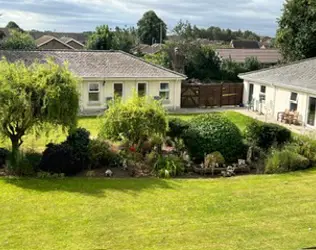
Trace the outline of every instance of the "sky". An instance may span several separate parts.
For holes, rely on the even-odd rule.
[[[186,20],[200,27],[218,26],[222,28],[249,30],[256,32],[261,35],[275,36],[277,25],[277,18],[280,17],[284,0],[0,0],[0,27],[4,27],[10,20],[14,21],[22,28],[26,30],[36,29],[39,30],[49,30],[63,32],[77,32],[94,30],[96,26],[103,24],[107,24],[111,27],[119,26],[122,27],[136,26],[138,20],[142,17],[143,13],[149,10],[153,10],[167,23],[169,33],[180,19]]]

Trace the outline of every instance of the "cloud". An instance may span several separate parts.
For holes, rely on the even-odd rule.
[[[0,0],[0,13],[4,13],[0,20],[0,26],[4,26],[9,21],[13,20],[25,29],[53,30],[62,31],[77,31],[94,30],[95,26],[102,24],[108,24],[111,26],[135,26],[137,22],[145,11],[150,10],[154,10],[168,25],[170,31],[180,19],[184,20],[188,20],[192,23],[202,27],[215,26],[219,26],[223,28],[240,29],[245,30],[247,29],[255,31],[261,34],[274,35],[276,28],[276,19],[280,16],[282,5],[284,0],[274,0],[272,1],[262,0],[172,0],[70,0]]]

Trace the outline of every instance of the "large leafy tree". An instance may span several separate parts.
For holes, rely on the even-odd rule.
[[[136,44],[137,37],[136,30],[133,28],[123,28],[116,27],[114,32],[114,40],[113,49],[120,50],[127,52],[131,52],[130,51]]]
[[[202,81],[208,81],[212,79],[220,79],[220,59],[215,52],[211,47],[207,46],[195,45],[197,46],[192,47],[186,52],[185,61],[185,67],[184,65],[186,75],[190,78],[198,79]]]
[[[154,43],[159,43],[160,39],[165,40],[167,35],[167,26],[162,19],[158,17],[154,11],[147,11],[143,16],[138,22],[137,24],[138,28],[138,34],[139,38],[142,43],[150,45]]]
[[[21,32],[17,30],[11,30],[10,32],[10,36],[2,40],[1,45],[0,43],[0,48],[8,50],[27,50],[36,49],[36,47],[35,40],[27,33]]]
[[[277,45],[280,49],[283,56],[285,60],[289,61],[293,61],[316,56],[316,11],[316,1],[312,0],[287,0],[284,5],[283,14],[279,20],[279,28],[277,32],[277,40],[276,38]]]
[[[91,35],[90,35],[88,39],[87,46],[88,49],[99,50],[106,50],[113,49],[115,41],[113,32],[111,31],[108,25],[102,25],[97,27],[96,26],[96,31]]]
[[[61,125],[64,129],[76,126],[76,121],[79,103],[79,94],[77,90],[77,80],[68,70],[66,66],[61,66],[54,63],[50,58],[46,64],[35,63],[30,66],[26,66],[23,62],[10,63],[5,59],[0,60],[0,135],[10,139],[12,146],[12,165],[15,166],[16,160],[18,155],[19,149],[23,142],[23,137],[31,131],[39,132],[46,128],[44,125],[48,123],[56,125]]]

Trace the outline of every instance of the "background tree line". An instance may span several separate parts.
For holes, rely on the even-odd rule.
[[[187,75],[189,79],[196,79],[203,82],[222,81],[240,81],[238,74],[260,69],[264,67],[256,58],[252,57],[246,58],[245,63],[240,63],[236,62],[231,59],[221,59],[212,46],[207,45],[203,45],[198,42],[182,41],[171,41],[166,43],[162,50],[158,53],[145,55],[144,59],[150,63],[157,64],[170,69]]]

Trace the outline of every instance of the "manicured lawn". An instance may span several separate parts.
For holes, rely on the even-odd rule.
[[[67,135],[59,128],[54,128],[47,133],[43,133],[39,136],[33,135],[28,135],[24,137],[24,141],[23,146],[24,149],[33,149],[41,151],[45,148],[45,145],[51,142],[56,143],[63,141]],[[78,126],[85,128],[89,130],[92,136],[97,136],[98,134],[100,123],[99,118],[95,117],[88,117],[84,118],[79,118],[78,122]],[[251,120],[252,119],[248,117],[236,112],[232,111],[222,112],[223,115],[227,117],[239,127],[243,132],[247,124]],[[171,115],[168,117],[177,117],[188,121],[198,114],[187,114],[183,115],[180,115]],[[7,140],[2,142],[0,139],[0,146],[9,148],[11,143]]]
[[[0,179],[0,233],[0,249],[113,249],[118,250],[148,249],[152,250],[177,249],[223,249],[227,250],[244,249],[262,250],[271,249],[296,249],[316,245],[316,170],[273,176],[248,176],[229,179],[172,180],[150,179],[91,179],[71,178],[55,180],[41,179]]]

